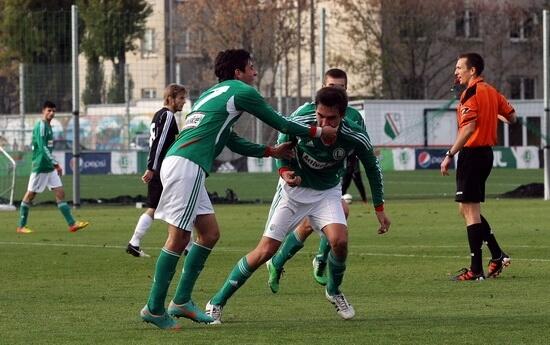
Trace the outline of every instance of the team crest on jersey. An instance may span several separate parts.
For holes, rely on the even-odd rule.
[[[346,154],[345,150],[342,148],[340,147],[333,150],[332,154],[334,159],[336,160],[340,160],[344,159],[344,158]]]
[[[192,128],[196,128],[200,123],[206,114],[199,112],[196,113],[193,113],[187,116],[184,126],[183,125],[182,131],[188,129]]]
[[[321,162],[317,160],[311,156],[306,153],[302,154],[302,159],[306,165],[307,164],[310,168],[314,169],[319,170],[327,168],[336,164],[336,162]]]

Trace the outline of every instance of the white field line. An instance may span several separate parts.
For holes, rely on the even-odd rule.
[[[88,248],[124,249],[127,246],[111,245],[77,244],[69,243],[16,242],[4,241],[0,241],[0,245],[13,246],[27,246],[50,247]],[[369,247],[373,248],[377,247],[382,248],[382,246],[351,246],[349,255],[354,256],[368,256],[391,257],[422,258],[444,258],[451,259],[469,257],[466,255],[461,256],[453,255],[437,255],[415,254],[386,253],[366,252],[358,252],[352,248],[365,248]],[[461,248],[465,246],[430,246],[426,245],[414,246],[405,245],[403,246],[395,246],[392,248],[422,248],[426,249],[433,248]],[[244,254],[253,248],[239,248],[215,247],[215,252],[241,252]],[[515,255],[512,260],[516,261],[539,262],[550,262],[550,259],[538,258],[519,258]],[[517,246],[508,246],[508,248],[549,248],[549,246],[538,246],[521,245]],[[158,251],[161,249],[157,247],[142,247],[143,250],[154,251]],[[302,253],[306,255],[310,253]]]

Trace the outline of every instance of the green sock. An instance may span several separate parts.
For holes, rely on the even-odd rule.
[[[328,257],[328,273],[327,292],[331,295],[335,295],[340,293],[339,288],[343,280],[343,278],[346,268],[346,258],[337,258],[331,250]]]
[[[165,307],[164,305],[168,289],[175,272],[178,261],[181,255],[163,248],[162,248],[156,264],[155,274],[151,290],[147,304],[151,313],[158,315],[162,315],[165,311]]]
[[[238,262],[233,269],[222,287],[212,298],[210,302],[211,304],[224,306],[229,298],[240,288],[253,273],[250,268],[247,262],[246,257],[242,257]]]
[[[22,227],[26,226],[29,212],[30,206],[30,205],[22,201],[20,205],[20,216],[18,224],[18,227]]]
[[[331,248],[328,240],[326,236],[323,234],[320,239],[319,247],[317,255],[316,255],[318,260],[321,261],[326,262]]]
[[[72,215],[71,213],[71,209],[70,208],[66,202],[59,202],[57,205],[59,209],[69,226],[72,226],[74,223],[75,225],[75,220]]]
[[[298,251],[304,247],[303,242],[299,240],[295,233],[296,232],[291,232],[286,238],[283,244],[272,258],[271,261],[273,265],[277,270],[281,270],[286,262],[295,255]]]
[[[173,299],[174,303],[179,304],[183,304],[191,300],[191,295],[196,281],[203,268],[206,261],[211,252],[211,249],[197,244],[198,243],[193,243],[185,259],[183,267],[182,274]]]

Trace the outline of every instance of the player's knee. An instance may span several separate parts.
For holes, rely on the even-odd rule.
[[[32,192],[28,191],[30,192],[27,192],[23,199],[23,201],[27,202],[28,203],[32,202],[36,196],[36,193]]]
[[[211,230],[204,232],[198,233],[197,235],[197,239],[199,243],[211,248],[216,244],[220,237],[220,233],[218,229],[211,229]]]
[[[338,256],[340,257],[348,255],[347,254],[347,249],[348,243],[347,238],[339,238],[332,241],[331,244],[332,251]]]

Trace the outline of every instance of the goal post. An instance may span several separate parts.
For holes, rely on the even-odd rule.
[[[15,205],[13,204],[14,200],[15,176],[16,164],[13,158],[0,146],[0,211],[15,211],[16,209]]]

